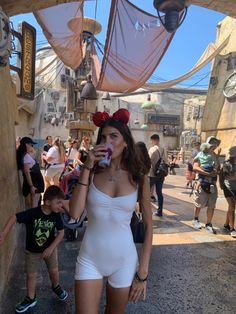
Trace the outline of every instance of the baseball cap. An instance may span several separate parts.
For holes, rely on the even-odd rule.
[[[33,141],[30,137],[24,137],[20,140],[20,144],[34,144],[32,145],[36,144],[37,144],[37,143]]]
[[[205,149],[209,149],[214,145],[207,143],[202,143],[200,147],[200,149],[203,153]]]
[[[221,142],[222,141],[213,136],[211,136],[207,138],[206,143],[213,144],[214,146],[214,144],[218,146],[219,146]]]

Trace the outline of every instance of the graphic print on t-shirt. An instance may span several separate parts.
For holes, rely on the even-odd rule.
[[[48,239],[50,235],[50,233],[54,227],[56,223],[48,220],[42,220],[41,218],[34,220],[34,228],[33,232],[35,239],[35,241],[39,247],[43,246],[44,244]]]

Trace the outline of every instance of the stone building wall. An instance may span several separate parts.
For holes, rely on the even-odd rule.
[[[18,119],[17,112],[17,101],[15,89],[15,86],[12,82],[10,76],[9,68],[8,66],[4,68],[0,67],[0,84],[1,88],[0,107],[0,131],[1,153],[0,182],[1,192],[0,211],[1,215],[0,224],[0,229],[1,231],[8,217],[21,209],[23,205],[21,194],[19,190],[19,179],[16,164],[15,132],[15,123]],[[14,252],[17,236],[17,229],[15,229],[0,248],[0,298],[6,281],[8,272]]]
[[[236,99],[230,100],[225,97],[223,93],[225,83],[227,79],[236,69],[236,19],[227,17],[218,26],[216,44],[217,46],[230,35],[229,41],[222,53],[215,58],[212,69],[209,88],[207,96],[204,114],[202,124],[202,132],[203,130],[202,138],[203,140],[209,136],[212,135],[216,136],[221,139],[222,154],[227,154],[228,148],[236,143]]]

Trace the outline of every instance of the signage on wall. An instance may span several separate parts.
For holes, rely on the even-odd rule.
[[[21,68],[16,67],[11,65],[10,68],[18,73],[20,81],[20,94],[17,96],[31,100],[35,99],[34,98],[35,82],[35,65],[36,43],[36,29],[32,26],[26,22],[22,22],[22,33],[17,32],[12,30],[14,36],[15,36],[19,39],[21,46],[21,51],[20,55],[21,63]]]
[[[180,117],[179,115],[161,114],[148,114],[148,123],[151,123],[165,125],[180,125]]]

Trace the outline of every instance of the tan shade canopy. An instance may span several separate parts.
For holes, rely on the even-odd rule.
[[[62,60],[64,64],[73,69],[76,69],[81,63],[85,54],[86,47],[86,43],[82,43],[83,19],[83,7],[84,1],[82,0],[79,2],[73,2],[69,4],[63,4],[52,7],[45,9],[40,10],[34,13],[35,17],[42,28],[45,36],[57,55]]]
[[[198,61],[192,69],[183,75],[179,77],[165,82],[157,83],[145,83],[143,87],[143,88],[154,91],[166,89],[179,83],[185,80],[196,73],[202,68],[216,57],[224,48],[227,44],[229,40],[230,36],[228,36],[218,47],[214,45],[216,44],[211,43],[209,44]]]
[[[117,92],[128,92],[136,90],[144,84],[149,78],[157,67],[173,37],[173,34],[169,34],[160,23],[159,19],[155,16],[149,14],[141,10],[126,0],[112,0],[105,49],[100,77],[97,88],[99,90]]]

